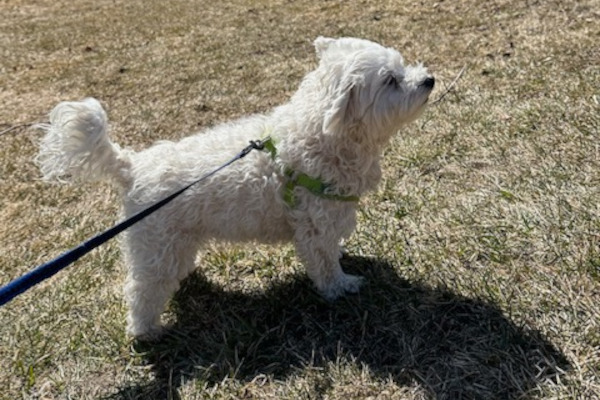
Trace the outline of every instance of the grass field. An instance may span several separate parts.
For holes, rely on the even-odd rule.
[[[0,309],[0,398],[5,399],[460,399],[600,399],[600,46],[600,4],[599,0],[291,1],[183,1],[2,0],[0,10],[0,130],[43,120],[57,102],[95,96],[107,107],[114,141],[140,150],[158,139],[173,139],[238,116],[265,111],[285,101],[316,62],[311,42],[319,35],[365,37],[399,49],[409,62],[423,61],[438,78],[433,99],[447,94],[416,122],[399,132],[386,152],[384,178],[377,192],[361,200],[358,229],[346,244],[351,254],[343,260],[344,269],[367,276],[362,293],[328,304],[315,293],[291,247],[248,246],[210,249],[198,262],[203,268],[187,280],[164,316],[173,325],[167,336],[155,344],[133,342],[124,335],[123,267],[115,240]],[[0,283],[5,283],[118,221],[119,200],[115,189],[105,183],[74,187],[43,183],[33,161],[40,132],[22,126],[0,136]],[[445,90],[463,69],[455,85]]]

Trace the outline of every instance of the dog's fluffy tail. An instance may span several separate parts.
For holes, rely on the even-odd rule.
[[[123,186],[127,186],[129,182],[130,161],[129,152],[122,149],[110,140],[107,133],[108,125],[106,113],[98,101],[92,98],[77,102],[61,102],[50,112],[50,123],[39,125],[46,132],[40,143],[40,150],[36,159],[45,180],[74,181],[82,181],[95,180],[103,178],[112,178]]]

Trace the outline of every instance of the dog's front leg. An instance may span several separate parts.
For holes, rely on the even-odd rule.
[[[339,263],[340,253],[340,240],[342,236],[336,228],[335,224],[314,224],[311,219],[307,218],[298,224],[295,236],[295,245],[297,254],[304,264],[308,275],[325,298],[329,300],[333,300],[347,292],[352,293],[357,293],[364,279],[360,277],[344,273]]]

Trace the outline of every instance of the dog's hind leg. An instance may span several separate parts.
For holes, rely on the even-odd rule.
[[[158,338],[161,334],[163,329],[160,320],[160,316],[165,307],[167,301],[179,287],[179,283],[177,280],[157,279],[141,279],[133,274],[129,274],[125,284],[125,297],[129,308],[127,318],[127,333],[132,336],[144,340],[148,340]]]
[[[126,302],[128,302],[127,333],[137,338],[144,339],[153,339],[159,337],[163,329],[160,322],[160,315],[164,310],[168,301],[179,288],[181,282],[194,268],[194,262],[197,248],[192,241],[178,236],[172,236],[165,244],[157,240],[149,242],[147,237],[129,234],[125,239],[124,248],[128,265],[128,272],[124,289]]]

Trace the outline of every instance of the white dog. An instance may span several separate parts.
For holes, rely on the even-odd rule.
[[[106,114],[98,101],[90,98],[80,102],[61,102],[51,113],[37,160],[45,179],[82,181],[106,177],[111,178],[122,188],[125,215],[129,216],[160,200],[228,160],[253,140],[270,136],[269,151],[256,151],[212,177],[194,186],[170,204],[130,228],[124,237],[122,249],[129,269],[124,291],[129,308],[127,332],[136,337],[153,337],[161,332],[160,315],[180,283],[194,268],[195,257],[202,244],[212,239],[231,242],[246,241],[274,242],[291,241],[317,289],[329,300],[348,292],[357,292],[363,278],[343,273],[339,261],[339,242],[354,230],[358,197],[375,188],[381,176],[380,159],[384,147],[394,133],[421,113],[434,86],[434,79],[423,66],[404,66],[402,57],[397,51],[366,40],[350,38],[333,39],[319,37],[314,43],[320,61],[318,67],[307,75],[289,102],[264,115],[254,115],[190,136],[178,142],[162,141],[141,152],[122,149],[108,138]]]

